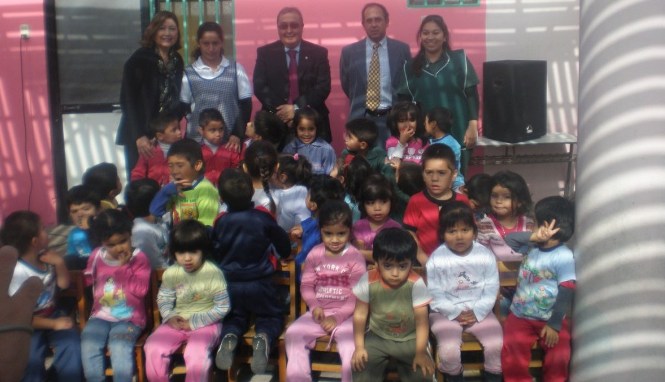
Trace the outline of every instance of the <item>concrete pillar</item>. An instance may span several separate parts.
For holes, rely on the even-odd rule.
[[[576,255],[578,286],[574,312],[572,381],[635,382],[665,380],[665,0],[582,0],[580,20],[580,77],[577,180],[577,242]]]

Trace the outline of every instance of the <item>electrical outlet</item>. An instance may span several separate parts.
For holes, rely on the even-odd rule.
[[[20,27],[20,35],[22,39],[26,39],[26,40],[30,38],[30,28],[28,24],[21,24]]]

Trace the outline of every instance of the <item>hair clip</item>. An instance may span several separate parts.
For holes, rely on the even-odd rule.
[[[296,161],[300,160],[299,159],[299,157],[298,153],[296,153],[293,155],[293,159]]]

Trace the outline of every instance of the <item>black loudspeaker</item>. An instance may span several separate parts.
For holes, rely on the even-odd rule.
[[[483,66],[484,73],[483,90],[484,101],[483,114],[483,136],[494,140],[513,143],[539,138],[547,133],[546,109],[547,62],[530,60],[507,60],[500,61],[485,62]]]

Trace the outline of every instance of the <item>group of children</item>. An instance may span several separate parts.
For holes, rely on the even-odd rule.
[[[146,324],[145,300],[152,271],[166,268],[156,300],[163,322],[145,342],[147,376],[150,381],[168,381],[170,355],[183,345],[188,380],[205,380],[214,362],[222,370],[230,369],[239,341],[253,317],[255,325],[251,370],[257,374],[266,370],[270,352],[284,328],[284,306],[272,278],[278,260],[290,258],[294,243],[301,243],[295,259],[299,272],[300,295],[309,309],[286,329],[287,380],[310,381],[309,349],[316,338],[328,334],[337,344],[342,362],[342,381],[380,380],[389,361],[395,361],[402,381],[432,380],[436,366],[450,381],[463,381],[460,349],[462,331],[472,333],[484,347],[486,381],[530,381],[528,366],[531,345],[538,339],[545,349],[544,376],[546,381],[566,381],[570,349],[569,323],[565,316],[571,304],[575,281],[573,253],[563,244],[574,234],[573,204],[561,197],[549,197],[536,204],[532,220],[532,201],[524,178],[510,171],[475,175],[465,184],[460,169],[460,147],[449,134],[452,115],[445,109],[434,108],[423,118],[429,141],[422,138],[417,106],[399,102],[389,116],[392,135],[384,148],[376,146],[377,126],[366,118],[347,122],[344,150],[338,161],[330,144],[317,137],[317,114],[307,107],[296,112],[293,141],[282,147],[286,129],[274,118],[261,111],[247,127],[249,139],[238,154],[223,146],[224,122],[218,110],[204,109],[199,118],[202,142],[181,138],[178,120],[162,114],[152,124],[157,139],[151,156],[141,157],[125,190],[125,207],[113,203],[121,188],[114,164],[101,164],[88,169],[81,185],[70,189],[67,201],[73,224],[64,258],[48,250],[46,233],[38,215],[23,210],[9,215],[3,223],[0,242],[18,247],[21,257],[9,293],[33,274],[43,279],[45,287],[35,312],[31,359],[25,380],[42,380],[47,341],[55,351],[54,368],[60,380],[85,380],[104,380],[106,347],[110,349],[115,381],[130,381],[134,368],[132,347]],[[68,268],[83,269],[87,284],[92,286],[92,314],[80,338],[70,318],[55,304],[55,289],[68,287]],[[499,288],[498,260],[519,268],[517,288]],[[435,365],[429,345],[430,328],[436,338],[438,361]],[[492,312],[498,295],[502,296],[499,318]]]

